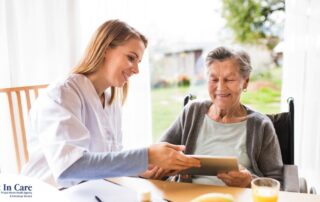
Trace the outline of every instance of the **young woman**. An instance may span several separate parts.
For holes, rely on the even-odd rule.
[[[120,176],[136,175],[147,170],[148,166],[157,166],[164,169],[180,170],[195,166],[200,166],[199,161],[183,155],[180,151],[184,149],[184,146],[165,143],[156,144],[146,148],[122,151],[121,114],[121,106],[124,102],[127,94],[128,81],[131,76],[139,73],[138,65],[142,59],[144,51],[147,45],[147,39],[136,30],[127,24],[118,20],[110,20],[101,25],[94,35],[81,62],[67,78],[50,85],[45,94],[35,102],[30,112],[30,121],[28,129],[28,147],[30,155],[30,159],[23,169],[22,174],[39,178],[58,187],[67,187],[84,180]]]

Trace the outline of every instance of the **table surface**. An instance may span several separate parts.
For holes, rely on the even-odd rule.
[[[120,178],[111,178],[107,180],[117,184],[131,189],[136,191],[147,190],[151,191],[152,195],[156,195],[168,201],[179,202],[184,202],[189,201],[198,196],[208,193],[227,193],[233,195],[235,202],[252,202],[252,194],[251,189],[245,188],[226,187],[205,185],[196,184],[188,183],[181,183],[164,181],[156,180],[148,180],[140,178],[128,177],[122,177]],[[318,195],[303,194],[299,193],[284,192],[280,191],[278,202],[320,202],[320,196]]]

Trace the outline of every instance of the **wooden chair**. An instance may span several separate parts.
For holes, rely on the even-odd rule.
[[[48,85],[33,85],[35,86],[30,86],[7,88],[0,88],[0,96],[2,93],[6,94],[8,107],[9,107],[11,125],[13,142],[14,146],[16,165],[19,174],[24,163],[26,163],[29,159],[27,147],[26,135],[25,124],[25,120],[31,107],[31,103],[38,97],[40,89],[45,89]]]

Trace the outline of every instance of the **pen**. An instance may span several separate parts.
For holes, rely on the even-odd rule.
[[[104,202],[97,196],[95,196],[96,201],[99,202]]]

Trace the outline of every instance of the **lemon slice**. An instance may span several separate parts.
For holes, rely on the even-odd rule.
[[[234,200],[233,196],[229,194],[215,193],[209,193],[198,196],[191,201],[192,202],[233,202]]]

